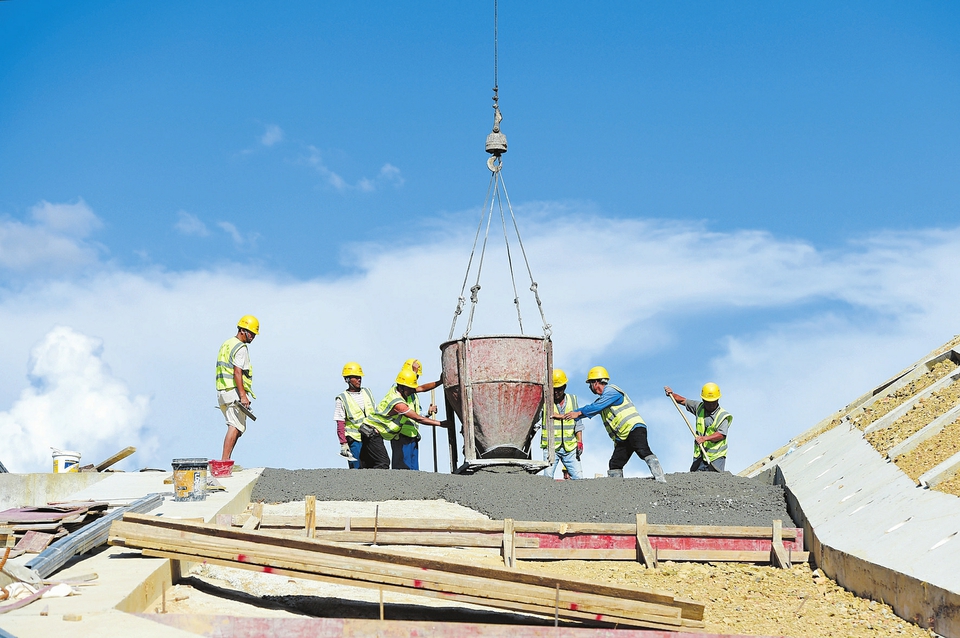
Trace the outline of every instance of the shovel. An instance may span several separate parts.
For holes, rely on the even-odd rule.
[[[696,433],[683,411],[671,394],[669,397],[683,419],[692,435],[696,438]],[[697,443],[702,456],[701,455],[702,460],[706,462],[712,472],[720,472],[720,470],[715,467],[712,462],[707,461],[708,457],[705,449],[702,443]]]

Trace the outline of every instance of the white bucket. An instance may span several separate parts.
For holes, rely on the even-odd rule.
[[[79,461],[82,455],[78,452],[72,451],[63,451],[56,448],[51,448],[53,455],[53,473],[75,473],[79,471]]]

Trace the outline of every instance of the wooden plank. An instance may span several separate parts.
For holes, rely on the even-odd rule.
[[[491,547],[502,548],[502,532],[497,534],[441,532],[386,532],[379,530],[376,536],[376,545],[397,545],[451,547]],[[373,544],[374,540],[374,532],[356,531],[321,531],[316,532],[315,538],[338,542]],[[538,539],[521,537],[514,540],[515,547],[539,547]],[[299,529],[295,534],[302,535]]]
[[[128,446],[95,466],[96,472],[101,472],[136,452],[136,447]]]
[[[559,582],[565,597],[570,592],[570,604],[581,611],[593,606],[603,612],[603,606],[594,603],[599,599],[616,609],[627,607],[655,610],[668,605],[669,612],[691,620],[702,620],[703,605],[666,595],[629,588],[620,588],[590,582],[555,578],[501,568],[484,567],[421,557],[389,554],[367,549],[348,548],[319,541],[271,536],[262,532],[246,532],[207,526],[199,532],[179,531],[175,528],[204,528],[199,526],[153,519],[154,526],[139,523],[117,522],[111,530],[111,544],[165,551],[175,546],[185,553],[196,554],[191,560],[214,557],[261,565],[263,572],[286,566],[301,570],[324,568],[324,572],[381,582],[402,575],[413,580],[421,587],[428,587],[435,582],[444,583],[443,587],[462,586],[475,587],[479,595],[504,598],[510,605],[522,591],[542,600],[549,613],[553,613],[555,588]],[[188,539],[196,546],[187,551],[182,549]],[[338,574],[348,565],[351,571]]]
[[[187,532],[187,536],[179,539],[172,535],[169,547],[163,547],[164,541],[142,539],[137,543],[145,545],[156,544],[157,548],[145,548],[146,552],[172,552],[174,545],[178,546],[177,558],[188,560],[231,560],[234,566],[275,573],[281,568],[304,574],[349,578],[367,576],[350,582],[356,586],[378,588],[386,585],[407,586],[405,593],[419,594],[425,591],[433,591],[473,596],[476,603],[513,609],[518,602],[529,606],[528,610],[553,615],[555,608],[555,592],[544,588],[512,586],[508,583],[496,583],[486,579],[470,578],[453,581],[455,574],[439,574],[430,570],[421,571],[411,570],[412,578],[390,571],[375,578],[370,574],[351,571],[369,561],[346,561],[317,574],[317,566],[298,559],[311,559],[307,552],[299,550],[284,558],[276,548],[262,555],[252,553],[257,548],[250,548],[248,543],[238,541],[236,547],[228,547],[218,544],[205,548],[190,548],[190,536],[196,536]],[[561,598],[563,614],[587,620],[597,613],[612,617],[610,622],[621,622],[633,615],[643,615],[662,623],[677,626],[682,624],[680,608],[654,605],[594,596],[574,592],[573,596],[564,591]],[[240,558],[230,551],[241,549]],[[449,582],[437,582],[437,576]],[[376,565],[365,565],[372,569]]]
[[[781,533],[782,529],[782,521],[774,519],[772,529],[771,563],[783,569],[789,569],[791,565],[790,559],[783,544]]]
[[[637,549],[638,559],[643,562],[648,569],[657,569],[657,557],[655,552],[651,546],[646,530],[647,526],[645,514],[638,513],[636,516],[636,529]]]
[[[259,527],[263,514],[263,502],[258,502],[254,507],[253,512],[242,525],[242,529],[247,530],[255,530]]]
[[[505,565],[510,568],[516,568],[516,563],[514,521],[508,518],[503,520],[502,545],[502,550],[501,552]]]
[[[314,538],[316,534],[316,495],[308,495],[305,499],[305,520],[306,536],[310,538]]]
[[[637,552],[633,549],[566,549],[544,548],[518,548],[515,553],[518,560],[588,560],[637,561]],[[770,552],[758,550],[682,550],[656,549],[657,561],[724,562],[737,562],[770,563]],[[793,551],[791,555],[793,562],[804,562],[808,560],[809,553]]]
[[[679,604],[691,618],[702,620],[703,604],[637,588],[623,588],[605,585],[594,582],[490,566],[486,566],[392,552],[382,552],[375,549],[302,538],[274,535],[264,531],[249,532],[232,528],[220,528],[137,514],[125,514],[123,521],[145,524],[153,528],[164,528],[181,532],[203,532],[216,539],[229,539],[254,542],[261,548],[265,546],[278,547],[288,550],[304,549],[314,552],[323,552],[332,556],[363,558],[380,561],[395,566],[406,566],[422,569],[450,570],[461,576],[473,576],[499,579],[521,584],[530,584],[548,588],[552,591],[557,584],[565,591],[579,591],[659,604]]]
[[[496,520],[456,520],[452,521],[399,518],[349,517],[332,517],[317,520],[317,529],[344,529],[348,519],[352,530],[372,530],[375,526],[384,531],[418,531],[502,532],[504,522]],[[723,538],[772,538],[771,527],[730,526],[663,525],[647,524],[647,536]],[[537,533],[570,535],[579,534],[618,535],[635,536],[635,524],[534,522],[530,521],[514,521],[515,533]],[[261,528],[304,527],[303,517],[266,514],[263,520]],[[797,528],[783,528],[782,535],[783,540],[796,540]]]
[[[44,550],[54,539],[54,534],[39,532],[31,530],[26,532],[25,534],[15,546],[15,549],[23,551],[25,553],[31,553],[38,554]]]

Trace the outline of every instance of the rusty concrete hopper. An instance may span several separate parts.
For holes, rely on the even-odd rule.
[[[441,345],[442,376],[448,416],[455,413],[462,423],[464,464],[456,469],[455,443],[451,442],[451,470],[460,473],[469,473],[492,466],[512,466],[532,473],[542,470],[548,463],[531,459],[531,443],[541,409],[552,410],[552,341],[545,337],[499,335],[471,337],[446,342]]]

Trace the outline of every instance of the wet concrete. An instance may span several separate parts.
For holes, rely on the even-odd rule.
[[[319,501],[443,500],[476,510],[494,519],[512,518],[516,520],[535,521],[633,523],[636,513],[646,513],[650,524],[741,525],[769,526],[774,518],[791,525],[782,488],[756,479],[748,479],[725,473],[668,474],[666,485],[647,478],[610,479],[604,478],[575,481],[557,481],[536,475],[481,473],[468,476],[397,470],[304,469],[292,470],[267,468],[263,473],[253,491],[252,499],[273,503],[303,500],[306,495],[315,495]]]

